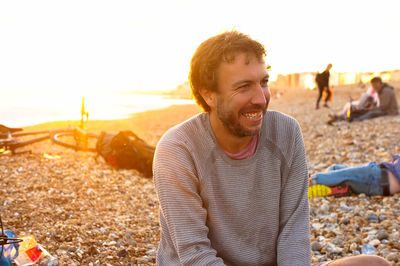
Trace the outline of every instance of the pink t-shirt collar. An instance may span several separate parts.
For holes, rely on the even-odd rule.
[[[236,160],[240,160],[244,159],[249,158],[255,153],[257,146],[259,138],[259,134],[258,134],[254,136],[250,142],[247,147],[238,153],[232,154],[234,153],[230,153],[224,150],[223,150],[226,155],[232,159]]]

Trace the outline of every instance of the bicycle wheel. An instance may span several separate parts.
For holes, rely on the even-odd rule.
[[[51,138],[54,143],[67,148],[73,149],[76,151],[80,151],[97,152],[96,147],[96,143],[98,138],[97,134],[88,133],[84,133],[74,130],[70,130],[72,131],[59,132],[51,134]]]

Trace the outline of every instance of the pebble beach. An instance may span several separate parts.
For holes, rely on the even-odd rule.
[[[41,246],[57,259],[60,265],[156,265],[155,255],[160,236],[158,218],[158,202],[152,179],[134,170],[115,170],[94,153],[70,151],[47,140],[21,148],[32,152],[15,155],[0,152],[0,212],[4,228],[16,232],[18,236],[32,235]],[[400,116],[378,118],[362,122],[337,122],[332,126],[327,124],[329,114],[340,110],[350,97],[357,99],[365,89],[361,89],[356,86],[333,87],[333,98],[328,107],[315,110],[317,91],[301,89],[274,89],[269,109],[283,112],[297,119],[302,129],[307,155],[307,162],[310,174],[326,170],[332,164],[360,165],[372,161],[390,161],[393,154],[400,154],[399,138],[400,134]],[[361,194],[341,198],[319,197],[310,199],[310,225],[312,261],[317,262],[361,254],[375,254],[384,257],[394,265],[400,265],[400,194],[387,197],[378,196],[372,197]],[[129,119],[97,121],[88,121],[85,126],[86,131],[98,134],[102,131],[115,132],[122,130],[131,130],[154,147],[166,130],[202,111],[195,105],[180,105],[158,110],[134,114]],[[72,120],[47,123],[24,128],[25,131],[61,128],[80,124]],[[393,84],[396,89],[397,99],[400,100],[400,84]]]

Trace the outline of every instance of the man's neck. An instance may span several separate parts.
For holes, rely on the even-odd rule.
[[[230,135],[227,135],[219,137],[215,134],[218,143],[222,149],[230,153],[235,154],[240,152],[246,148],[249,144],[253,138],[253,136],[239,137],[234,136]]]
[[[254,136],[239,137],[234,135],[219,122],[221,121],[216,121],[216,117],[210,115],[210,121],[211,127],[219,145],[222,149],[228,152],[233,154],[238,153],[247,147],[248,145],[251,141],[253,137]]]

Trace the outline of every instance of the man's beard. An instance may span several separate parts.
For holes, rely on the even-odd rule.
[[[261,129],[258,128],[253,130],[247,129],[240,124],[239,119],[235,117],[233,111],[226,109],[226,105],[223,97],[217,97],[217,113],[218,117],[227,130],[235,136],[240,137],[244,137],[257,135]],[[239,115],[247,111],[262,111],[263,115],[265,115],[268,106],[268,102],[265,106],[258,105],[254,105],[248,106],[244,108],[239,111]]]

